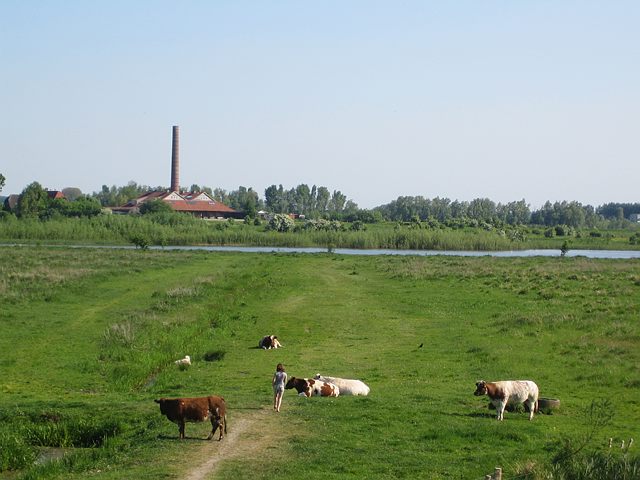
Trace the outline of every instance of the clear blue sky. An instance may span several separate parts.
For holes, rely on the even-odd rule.
[[[466,200],[484,197],[500,202],[525,199],[535,209],[547,200],[574,200],[596,206],[608,202],[640,202],[640,1],[626,1],[476,1],[330,0],[314,1],[153,1],[1,0],[0,5],[0,171],[7,179],[2,194],[17,193],[34,180],[51,189],[78,187],[86,193],[100,190],[102,184],[122,186],[130,181],[151,186],[170,186],[171,125],[181,126],[181,186],[196,184],[233,190],[251,186],[263,197],[266,186],[280,184],[289,189],[303,183],[341,191],[364,209],[388,203],[403,194]]]

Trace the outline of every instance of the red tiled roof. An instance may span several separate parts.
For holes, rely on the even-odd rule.
[[[148,201],[160,199],[164,201],[172,207],[175,211],[182,212],[198,212],[223,213],[238,213],[237,211],[221,203],[211,200],[190,200],[202,194],[202,192],[193,192],[181,194],[176,192],[160,191],[153,191],[144,194],[123,206],[113,209],[117,211],[127,211]],[[178,195],[184,200],[168,200],[165,198],[174,193]]]
[[[175,211],[190,212],[223,212],[232,213],[237,211],[221,203],[204,201],[175,200],[165,200]]]

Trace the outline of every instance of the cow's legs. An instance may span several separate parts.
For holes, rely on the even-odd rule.
[[[211,440],[215,434],[215,433],[218,428],[220,429],[220,433],[219,440],[222,440],[223,436],[223,425],[224,421],[219,417],[216,417],[212,416],[211,418],[212,430],[209,436],[208,435],[208,440]]]
[[[527,405],[529,409],[529,420],[532,420],[534,415],[535,407],[536,402],[532,399],[528,399],[526,402]]]
[[[500,401],[496,407],[497,413],[497,420],[502,421],[503,419],[504,411],[506,407],[507,404],[506,399],[504,401]]]
[[[180,439],[184,439],[185,437],[185,421],[183,420],[179,422],[179,435]]]

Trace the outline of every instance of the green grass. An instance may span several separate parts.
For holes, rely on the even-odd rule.
[[[220,478],[299,478],[301,464],[313,465],[305,478],[482,478],[500,465],[509,479],[523,471],[523,465],[546,465],[552,455],[549,445],[566,437],[580,437],[590,428],[584,413],[593,400],[609,398],[614,417],[594,438],[592,447],[605,446],[609,439],[640,439],[640,261],[593,260],[578,258],[353,257],[332,255],[219,253],[23,247],[0,249],[0,371],[0,414],[1,478],[180,478],[191,465],[176,460],[196,453],[203,443],[177,441],[177,427],[160,416],[154,397],[223,394],[229,405],[229,429],[252,413],[271,408],[270,380],[277,362],[283,362],[290,376],[311,376],[316,373],[362,379],[372,387],[370,397],[300,398],[286,391],[281,415],[267,413],[268,424],[281,440],[250,454],[221,464]],[[530,423],[524,413],[506,413],[504,423],[495,421],[485,398],[473,397],[474,381],[523,378],[536,380],[543,396],[561,398],[561,409],[552,415],[539,415]],[[63,447],[69,452],[62,460],[34,466],[42,447]],[[286,347],[268,352],[256,348],[259,338],[275,332]],[[189,424],[186,435],[206,437],[207,426]],[[179,370],[172,361],[190,354],[193,366]],[[258,423],[246,435],[266,434]]]

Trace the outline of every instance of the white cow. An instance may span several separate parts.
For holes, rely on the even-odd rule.
[[[503,418],[504,410],[508,404],[519,404],[523,403],[529,408],[529,420],[533,419],[534,413],[538,411],[538,403],[539,389],[535,382],[529,380],[515,381],[486,382],[482,380],[476,383],[476,390],[473,394],[477,396],[488,395],[497,410],[497,419],[501,421]]]
[[[346,379],[335,377],[324,376],[319,373],[314,376],[315,379],[334,384],[334,385],[338,386],[342,395],[360,395],[364,396],[369,395],[370,387],[360,380],[352,379]]]

